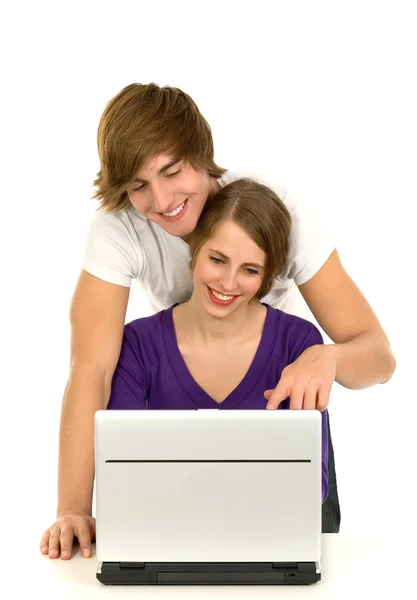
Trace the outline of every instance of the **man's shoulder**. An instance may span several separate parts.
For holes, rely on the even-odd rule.
[[[113,230],[134,229],[137,231],[146,227],[147,221],[139,212],[132,208],[128,207],[117,211],[107,212],[100,208],[96,209],[92,214],[91,219],[91,226],[97,230]]]

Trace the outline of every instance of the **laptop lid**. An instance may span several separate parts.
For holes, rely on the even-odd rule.
[[[104,562],[271,562],[319,561],[321,534],[321,413],[316,410],[289,411],[221,410],[116,411],[97,411],[95,419],[96,501],[96,544],[97,560]]]

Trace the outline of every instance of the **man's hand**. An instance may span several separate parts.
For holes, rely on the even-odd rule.
[[[95,541],[96,525],[95,517],[85,514],[73,513],[60,516],[53,525],[46,530],[42,537],[40,544],[40,549],[43,554],[48,554],[49,558],[61,558],[66,560],[71,559],[74,539],[76,536],[79,542],[81,553],[84,558],[91,558],[91,542]]]
[[[325,410],[328,406],[331,389],[336,376],[336,347],[331,345],[317,345],[307,348],[296,361],[283,369],[280,379],[275,389],[265,391],[264,396],[268,400],[267,409],[277,409],[281,402],[290,396],[290,409],[317,409],[321,411]]]

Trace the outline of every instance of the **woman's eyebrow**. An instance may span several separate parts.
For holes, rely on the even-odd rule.
[[[255,267],[259,269],[263,269],[264,267],[261,265],[257,263],[254,263],[246,262],[241,265],[243,266],[251,266]],[[209,248],[210,251],[216,253],[226,260],[229,260],[229,257],[223,253],[215,249],[213,249]]]

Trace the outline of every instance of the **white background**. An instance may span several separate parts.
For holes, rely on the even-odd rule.
[[[91,199],[92,182],[99,168],[96,146],[97,123],[106,104],[122,87],[133,82],[178,86],[191,95],[212,127],[218,164],[231,169],[251,170],[286,181],[301,198],[326,213],[343,263],[374,308],[389,337],[398,362],[392,381],[363,391],[350,391],[335,385],[330,406],[344,532],[379,531],[387,527],[407,529],[415,518],[416,495],[412,491],[416,470],[415,314],[414,277],[416,246],[414,214],[417,186],[416,181],[417,97],[415,89],[417,45],[413,2],[270,2],[183,2],[15,2],[3,6],[1,17],[1,239],[1,424],[3,551],[36,553],[40,535],[53,520],[56,506],[56,471],[59,416],[69,363],[69,303],[81,266],[84,238],[89,219],[96,205]],[[127,320],[149,313],[134,285]],[[272,499],[265,499],[265,510],[271,510]]]

